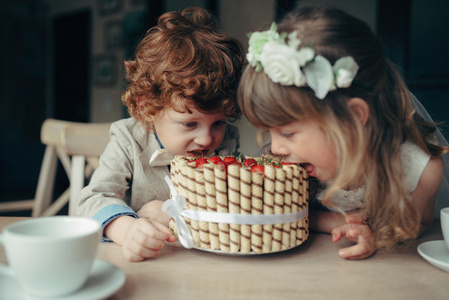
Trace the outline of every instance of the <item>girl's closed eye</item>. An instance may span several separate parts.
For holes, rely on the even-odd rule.
[[[293,136],[295,134],[292,132],[280,132],[280,135],[283,137],[288,138]]]

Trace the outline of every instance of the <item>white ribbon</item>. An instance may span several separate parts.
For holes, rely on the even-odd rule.
[[[194,247],[193,238],[184,219],[184,217],[191,219],[205,222],[235,224],[254,225],[279,224],[296,222],[308,216],[308,206],[299,211],[294,213],[278,214],[263,214],[259,215],[249,214],[222,213],[192,210],[184,210],[184,206],[186,199],[183,195],[178,195],[169,177],[166,174],[165,179],[170,189],[173,199],[166,200],[162,206],[162,211],[175,220],[180,241],[184,247],[189,249]]]
[[[164,202],[161,209],[165,213],[170,217],[174,219],[177,229],[180,242],[185,248],[189,249],[194,246],[193,238],[182,215],[182,213],[186,199],[183,195],[178,195],[176,190],[173,185],[169,177],[166,174],[165,179],[169,186],[171,194],[174,199],[169,199]]]

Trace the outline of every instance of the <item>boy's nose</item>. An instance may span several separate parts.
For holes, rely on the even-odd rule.
[[[206,130],[202,132],[195,138],[194,142],[199,145],[203,147],[207,147],[211,145],[213,141],[213,138],[211,132],[208,130]]]

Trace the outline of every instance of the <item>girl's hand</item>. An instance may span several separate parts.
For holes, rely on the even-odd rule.
[[[150,219],[141,218],[139,219],[135,219],[127,231],[122,244],[122,251],[126,259],[132,262],[142,261],[147,258],[155,257],[160,254],[160,250],[165,246],[165,241],[172,242],[176,241],[175,237],[166,226]]]
[[[339,250],[339,255],[344,258],[349,259],[362,259],[367,258],[374,254],[376,250],[374,240],[374,238],[370,229],[364,222],[365,218],[361,215],[355,214],[350,214],[352,215],[347,215],[345,219],[347,224],[342,225],[337,227],[332,230],[332,241],[337,242],[343,237],[357,244],[350,247],[344,248]]]

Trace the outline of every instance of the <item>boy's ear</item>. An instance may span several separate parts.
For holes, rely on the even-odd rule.
[[[364,126],[367,122],[370,114],[370,111],[368,103],[364,100],[361,98],[355,97],[348,100],[347,104],[349,108],[356,116],[361,122]]]

